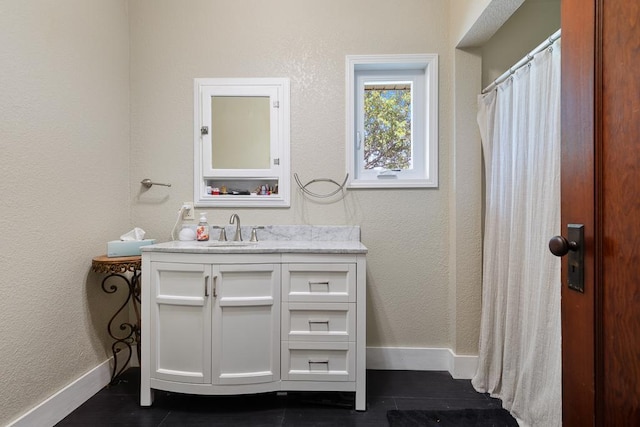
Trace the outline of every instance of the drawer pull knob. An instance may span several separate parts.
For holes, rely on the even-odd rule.
[[[312,371],[314,366],[319,367],[316,365],[321,365],[325,368],[323,369],[327,371],[329,370],[329,361],[328,359],[320,360],[309,359],[308,363],[309,365],[309,370]],[[318,370],[320,369],[315,369]]]
[[[322,290],[324,291],[328,291],[329,289],[329,285],[330,285],[329,281],[308,281],[310,292],[314,292],[314,287],[322,286],[327,288]],[[318,288],[317,291],[320,291]]]
[[[329,326],[329,320],[311,319],[309,319],[308,322],[309,326],[309,330],[311,331],[315,329],[317,331],[321,329],[324,330],[329,331],[330,327]]]

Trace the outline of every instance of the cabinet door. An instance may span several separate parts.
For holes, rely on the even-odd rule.
[[[215,294],[213,321],[213,360],[214,384],[247,384],[272,382],[280,379],[280,341],[279,337],[280,295],[280,266],[275,264],[235,264],[233,265],[215,265],[213,269]]]
[[[211,284],[211,265],[192,264],[151,262],[152,279],[150,336],[151,346],[151,377],[170,381],[201,384],[211,383],[211,300],[209,296]]]

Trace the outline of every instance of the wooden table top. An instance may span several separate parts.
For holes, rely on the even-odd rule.
[[[99,273],[116,273],[135,272],[140,270],[141,266],[141,256],[112,257],[108,257],[105,255],[101,255],[93,258],[92,263],[92,270]]]

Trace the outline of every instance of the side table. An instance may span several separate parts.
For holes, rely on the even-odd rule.
[[[115,340],[112,345],[112,350],[114,361],[110,385],[113,384],[116,379],[124,370],[130,362],[132,355],[132,345],[136,344],[137,357],[140,362],[140,290],[141,256],[109,257],[102,255],[93,258],[91,267],[94,272],[106,274],[101,284],[103,291],[109,294],[115,294],[119,288],[115,281],[120,280],[127,288],[126,298],[117,311],[111,318],[107,326],[107,330],[110,336]],[[135,324],[126,321],[117,325],[116,319],[128,306],[131,301],[137,318]],[[120,362],[118,358],[123,349],[127,350],[126,360],[119,366]],[[111,279],[110,286],[105,283]]]

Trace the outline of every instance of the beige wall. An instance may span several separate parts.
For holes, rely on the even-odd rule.
[[[391,22],[388,2],[380,0],[320,1],[277,0],[272,2],[227,0],[214,2],[207,0],[190,1],[189,8],[176,1],[136,0],[130,3],[131,41],[132,185],[146,177],[172,183],[171,189],[156,187],[132,196],[132,221],[158,239],[167,240],[181,202],[192,200],[193,172],[193,77],[289,77],[291,81],[291,168],[304,181],[325,176],[341,182],[345,174],[345,55],[383,53],[438,53],[440,57],[440,189],[350,190],[344,200],[326,205],[303,197],[293,189],[291,209],[212,209],[208,216],[211,224],[225,224],[232,212],[238,212],[244,224],[354,224],[362,226],[362,240],[368,248],[368,346],[450,347],[449,333],[453,320],[449,311],[449,215],[452,101],[450,95],[452,62],[447,29],[447,2],[442,0],[405,0],[402,7],[394,7]]]
[[[487,86],[560,28],[560,0],[526,0],[504,24],[487,42],[482,45],[482,82],[483,88]]]
[[[477,105],[477,95],[480,91],[480,80],[481,58],[478,49],[455,49],[453,77],[455,84],[454,93],[452,155],[450,159],[451,165],[450,220],[449,224],[450,258],[449,278],[451,295],[449,311],[452,321],[450,329],[450,348],[458,354],[476,355],[480,324],[482,267],[482,202],[483,198],[481,149],[479,133],[476,125]]]
[[[106,241],[116,238],[129,227],[129,122],[128,99],[128,35],[126,1],[105,0],[21,1],[1,0],[0,6],[0,192],[2,199],[0,206],[0,425],[6,424],[107,359],[105,327],[111,305],[100,289],[97,275],[89,272],[92,256],[104,253]]]
[[[481,46],[488,40],[525,0],[451,0],[450,27],[450,32],[453,44],[459,48],[465,48]],[[540,1],[538,0],[526,0],[529,1]]]
[[[468,34],[483,12],[489,8],[493,0],[450,0],[450,23],[449,28],[452,42],[456,45]]]

